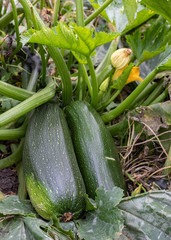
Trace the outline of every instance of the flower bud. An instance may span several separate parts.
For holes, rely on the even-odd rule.
[[[128,48],[122,48],[117,50],[111,55],[111,62],[114,68],[115,67],[117,69],[121,69],[127,65],[127,63],[128,65],[131,59],[132,50]]]
[[[105,79],[102,83],[99,88],[101,90],[99,91],[105,92],[107,90],[109,83],[110,78],[106,78],[108,79]]]

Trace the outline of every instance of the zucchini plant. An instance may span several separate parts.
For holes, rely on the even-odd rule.
[[[10,223],[9,231],[24,220],[26,234],[22,239],[28,239],[28,232],[33,239],[83,239],[87,240],[100,239],[169,239],[170,231],[169,226],[164,227],[164,231],[158,224],[149,225],[145,218],[150,216],[153,223],[153,215],[162,223],[166,221],[168,212],[164,210],[165,206],[169,207],[170,192],[160,192],[148,193],[149,189],[138,180],[134,180],[130,173],[125,170],[126,163],[122,154],[118,155],[117,146],[125,145],[126,141],[135,143],[136,137],[141,135],[143,125],[147,128],[145,137],[148,142],[148,135],[154,134],[166,157],[166,161],[162,168],[163,174],[169,179],[171,166],[169,140],[170,142],[171,106],[170,98],[171,94],[171,54],[170,1],[164,0],[138,1],[88,0],[62,1],[58,0],[50,1],[43,1],[19,0],[17,5],[11,0],[9,9],[4,3],[0,3],[0,45],[1,49],[0,86],[0,139],[3,147],[6,141],[17,141],[18,145],[10,155],[0,160],[0,169],[16,165],[19,178],[19,186],[18,195],[20,199],[7,197],[0,202],[0,213],[3,219],[0,229]],[[160,143],[160,139],[157,135],[161,131],[165,133],[166,128],[169,141],[166,147]],[[3,210],[3,204],[7,207],[13,199],[15,204],[11,211]],[[130,181],[133,186],[132,199],[122,197],[130,193]],[[131,225],[131,214],[134,220],[137,212],[139,224]],[[31,204],[39,215],[50,222],[46,222],[37,218]],[[162,201],[162,207],[156,207],[163,195],[168,201]],[[128,211],[132,202],[139,207],[134,210]],[[9,238],[8,234],[2,230],[2,239]],[[131,137],[128,133],[132,125],[135,128]],[[124,91],[128,88],[130,92],[124,96]],[[148,200],[152,210],[148,211]],[[163,219],[160,215],[160,211],[164,211]],[[141,210],[145,217],[140,219]],[[27,192],[31,202],[26,200]],[[154,201],[155,208],[150,203]],[[21,209],[18,204],[24,204]],[[159,196],[158,200],[152,199]],[[36,223],[33,228],[32,222]],[[11,223],[8,218],[12,219]]]

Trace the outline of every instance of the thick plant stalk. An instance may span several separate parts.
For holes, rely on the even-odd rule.
[[[17,11],[16,6],[14,0],[11,0],[11,4],[13,9],[13,14],[15,25],[15,30],[17,41],[17,46],[18,46],[20,42],[19,31],[19,27],[17,15]]]
[[[97,108],[98,100],[98,85],[96,76],[93,64],[90,57],[87,57],[87,60],[89,68],[91,78],[92,90],[92,99],[91,103],[94,108]]]
[[[27,196],[27,191],[24,177],[23,170],[22,162],[19,162],[17,165],[17,172],[19,183],[18,192],[18,196],[21,200],[25,200]]]
[[[72,86],[69,72],[67,66],[59,49],[55,47],[49,46],[48,45],[47,49],[53,59],[59,73],[61,77],[63,85],[62,92],[62,97],[63,105],[67,105],[71,100],[72,94]],[[38,27],[43,30],[45,26],[37,11],[36,10],[29,0],[19,0],[19,1],[22,5],[25,11],[26,15],[30,17],[31,20],[31,12],[30,8],[33,8],[34,14]],[[47,34],[46,31],[45,29],[45,34]]]
[[[19,139],[23,137],[24,137],[25,133],[25,129],[21,127],[20,128],[12,129],[0,129],[0,140],[6,140]]]
[[[154,101],[150,103],[150,105],[159,103],[164,101],[168,95],[168,88],[166,88]]]
[[[17,87],[2,81],[0,81],[0,94],[17,100],[22,101],[32,96],[34,93],[30,91]]]
[[[13,13],[13,11],[9,12],[3,15],[0,19],[0,29],[2,29],[8,25],[14,18]],[[24,13],[24,9],[22,8],[17,8],[16,11],[17,11],[17,15],[19,15],[23,13]]]
[[[153,91],[143,103],[142,106],[146,106],[151,105],[151,104],[161,93],[164,89],[163,83],[164,81],[162,78],[158,83],[156,87]]]
[[[84,23],[84,17],[83,4],[83,0],[76,0],[76,12],[77,24],[78,26],[82,26],[82,28],[85,24]]]
[[[32,96],[25,100],[6,112],[1,114],[0,121],[0,127],[1,127],[11,122],[16,120],[20,117],[24,115],[32,110],[37,107],[50,100],[55,94],[55,90],[56,86],[54,82],[50,82],[45,88],[40,91],[36,93]]]
[[[85,70],[83,64],[79,63],[78,64],[78,68],[79,72],[78,77],[78,81],[76,93],[76,99],[79,100],[83,100],[85,92],[86,87],[86,83],[88,79],[88,76],[86,71],[83,70]],[[76,13],[77,25],[83,27],[84,27],[84,17],[83,4],[83,0],[76,0]],[[88,86],[90,94],[91,96],[91,87],[88,83]]]
[[[158,72],[157,68],[156,70],[155,68],[144,80],[128,97],[117,107],[113,110],[106,114],[102,115],[102,119],[105,123],[109,122],[114,119],[125,111],[136,97],[137,97],[148,84],[155,76]]]
[[[20,142],[19,146],[17,147],[16,151],[9,156],[5,158],[1,159],[0,164],[0,169],[3,169],[11,166],[19,162],[20,160],[21,162],[22,156],[22,152],[24,140],[23,138]]]
[[[138,106],[140,106],[143,99],[150,95],[150,94],[156,87],[158,83],[156,82],[151,83],[153,84],[148,84],[143,90],[132,102],[129,106],[129,109],[132,109]]]
[[[113,0],[106,0],[98,9],[85,20],[85,25],[89,24],[90,22],[102,12]]]
[[[60,0],[55,0],[54,7],[54,13],[53,22],[53,26],[56,26],[58,21],[58,17],[60,4]]]

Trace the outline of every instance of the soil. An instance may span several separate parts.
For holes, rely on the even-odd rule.
[[[0,191],[6,195],[16,195],[18,190],[18,181],[17,172],[15,168],[6,168],[1,170],[0,171]]]
[[[18,184],[19,186],[17,172],[15,167],[8,167],[10,168],[0,169],[0,190],[3,194],[8,195],[16,195],[18,191]],[[0,141],[0,145],[1,144],[5,145],[6,149],[6,153],[4,153],[0,151],[0,160],[10,155],[11,153],[10,145],[11,143],[15,143],[16,141],[12,140],[14,141]]]

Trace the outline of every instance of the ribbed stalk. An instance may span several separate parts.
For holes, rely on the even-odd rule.
[[[61,77],[63,85],[62,92],[62,97],[63,105],[67,105],[71,100],[72,94],[72,86],[69,72],[67,66],[59,49],[55,47],[49,46],[47,46],[47,49],[53,59],[59,73]],[[37,24],[39,28],[40,29],[44,30],[45,25],[40,17],[38,13],[34,7],[29,0],[19,0],[19,1],[22,5],[25,11],[26,15],[30,17],[31,20],[31,12],[30,8],[33,8],[34,14]],[[47,34],[48,34],[46,31],[45,29],[44,33]],[[48,35],[46,36],[49,37]]]
[[[158,83],[156,87],[153,91],[143,103],[142,106],[147,106],[151,104],[160,94],[164,89],[163,82],[165,80],[161,79]]]
[[[17,100],[22,101],[30,97],[34,94],[33,92],[29,91],[26,90],[12,85],[2,81],[0,81],[0,94]]]
[[[16,5],[14,1],[15,0],[10,0],[11,2],[12,7],[13,11],[13,15],[15,24],[15,30],[17,42],[17,46],[18,46],[20,42],[19,31],[19,27],[17,15]]]
[[[54,7],[54,13],[53,22],[53,26],[56,26],[58,21],[58,17],[60,5],[60,0],[55,0]]]
[[[128,108],[131,103],[142,91],[149,83],[155,76],[157,74],[158,70],[156,69],[154,69],[143,81],[121,104],[113,110],[106,114],[102,115],[102,120],[106,123],[112,120],[121,114]]]
[[[25,129],[21,127],[20,128],[12,129],[0,129],[0,140],[6,140],[19,139],[23,137],[24,137],[25,133]]]
[[[168,94],[168,88],[167,88],[156,98],[155,99],[155,100],[150,103],[150,105],[155,104],[162,102],[167,98]]]
[[[140,106],[140,105],[142,101],[145,97],[149,96],[149,95],[156,87],[158,83],[156,82],[153,83],[148,85],[147,85],[141,93],[135,98],[131,104],[130,103],[129,109],[132,109],[138,106]]]
[[[16,151],[9,156],[5,158],[1,159],[0,164],[0,169],[3,169],[11,166],[19,162],[20,160],[21,162],[22,156],[22,152],[24,140],[23,138],[20,142],[19,146],[17,147]]]
[[[89,24],[89,23],[101,13],[113,0],[106,0],[101,6],[88,17],[85,21],[85,25]]]
[[[98,85],[95,72],[94,67],[92,61],[90,57],[87,57],[87,60],[89,68],[91,78],[92,92],[92,96],[91,103],[94,108],[98,107],[97,106],[98,100]]]
[[[18,192],[18,196],[20,199],[21,200],[25,200],[27,196],[27,190],[24,177],[23,171],[23,167],[22,162],[19,162],[17,165],[17,172],[19,183]]]
[[[48,87],[46,87],[27,99],[17,105],[4,113],[1,114],[0,121],[0,127],[1,127],[11,122],[16,120],[20,117],[24,115],[29,112],[35,108],[48,101],[55,95],[55,89],[56,87],[54,82],[51,82],[51,83],[46,86]]]
[[[2,29],[8,25],[14,18],[13,15],[13,11],[10,12],[5,14],[0,18],[0,29]],[[24,9],[22,8],[18,8],[16,9],[17,11],[17,15],[19,15],[23,13],[24,13]]]

